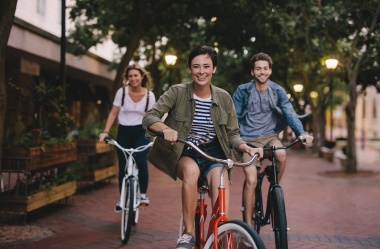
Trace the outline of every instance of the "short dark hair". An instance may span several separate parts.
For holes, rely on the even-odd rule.
[[[211,47],[206,45],[202,45],[198,46],[191,51],[188,58],[188,67],[191,68],[191,63],[194,58],[199,55],[207,55],[211,58],[213,65],[214,69],[217,65],[217,54],[215,50]]]
[[[253,69],[255,65],[255,62],[258,61],[267,61],[269,65],[270,68],[272,68],[273,63],[272,59],[268,54],[262,53],[258,53],[254,55],[253,55],[251,59],[250,60],[250,68]]]

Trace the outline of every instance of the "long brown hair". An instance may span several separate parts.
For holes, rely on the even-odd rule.
[[[149,73],[144,69],[137,64],[133,64],[128,66],[125,72],[124,77],[127,83],[128,78],[128,74],[130,70],[134,69],[139,71],[142,77],[142,84],[141,82],[142,87],[147,88],[149,90],[150,90],[151,84],[149,77]]]

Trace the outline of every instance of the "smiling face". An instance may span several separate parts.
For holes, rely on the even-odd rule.
[[[130,86],[134,87],[141,86],[143,77],[140,72],[139,70],[135,69],[130,69],[127,74],[127,78]]]
[[[207,85],[211,84],[211,81],[213,73],[215,73],[216,69],[213,64],[212,60],[208,54],[202,54],[193,58],[191,62],[190,68],[190,72],[193,80],[195,84],[205,86],[203,85]]]
[[[253,67],[251,70],[251,74],[255,80],[256,83],[262,84],[266,84],[272,72],[272,70],[268,62],[269,61],[260,60],[255,62]]]

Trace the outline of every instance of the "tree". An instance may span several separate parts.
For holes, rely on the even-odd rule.
[[[350,99],[347,111],[349,173],[356,173],[355,127],[356,85],[375,81],[367,77],[378,78],[379,67],[378,62],[380,47],[379,0],[365,0],[309,1],[295,0],[258,2],[247,0],[234,1],[227,4],[220,0],[201,1],[171,0],[156,1],[150,0],[118,1],[96,0],[92,1],[78,0],[78,6],[73,8],[72,17],[78,23],[74,43],[75,47],[85,50],[109,36],[126,52],[123,56],[118,68],[118,76],[115,80],[116,86],[121,80],[121,74],[142,43],[151,46],[154,41],[160,41],[162,37],[168,37],[169,44],[155,49],[163,51],[170,48],[176,49],[181,58],[196,43],[201,43],[218,46],[223,64],[220,63],[216,80],[231,92],[249,75],[249,69],[244,65],[252,54],[263,51],[271,55],[275,63],[272,79],[277,80],[293,95],[295,106],[298,98],[292,87],[296,82],[302,82],[305,90],[302,96],[306,104],[310,105],[313,111],[313,119],[321,122],[312,122],[315,138],[322,138],[320,142],[316,141],[316,145],[323,144],[325,133],[325,111],[329,103],[323,91],[327,81],[324,59],[334,54],[341,63],[340,72],[346,75],[342,81],[346,80]],[[152,71],[159,73],[162,58],[152,57]],[[318,101],[312,100],[308,94],[313,91],[320,92]],[[201,20],[205,21],[205,29],[199,30]],[[155,52],[150,55],[156,56]]]
[[[138,50],[142,42],[146,45],[152,44],[152,41],[160,41],[162,37],[168,37],[171,44],[183,39],[184,36],[189,37],[191,33],[196,32],[197,26],[195,10],[200,1],[180,0],[182,1],[172,0],[159,1],[151,0],[135,0],[131,1],[117,0],[113,1],[103,0],[95,0],[91,1],[83,0],[76,0],[76,6],[71,7],[70,18],[76,23],[75,28],[68,39],[70,43],[70,51],[77,55],[83,54],[91,47],[102,42],[107,38],[111,38],[114,43],[118,45],[121,51],[123,51],[120,61],[117,65],[117,73],[114,83],[114,93],[120,85],[123,79],[123,74],[126,68]],[[188,49],[188,42],[177,48],[185,47]],[[165,50],[165,45],[160,49]],[[162,61],[162,59],[158,59],[157,61]]]
[[[7,99],[6,92],[5,66],[5,53],[12,25],[17,4],[17,0],[2,0],[0,3],[0,160],[2,157],[2,147],[4,132],[4,128],[6,109],[6,103]],[[1,168],[1,160],[0,162],[0,170]]]
[[[348,173],[357,173],[357,162],[355,142],[355,121],[356,117],[355,112],[357,101],[357,84],[362,82],[357,82],[360,72],[363,71],[363,65],[370,61],[373,67],[379,68],[378,62],[380,45],[380,1],[376,0],[368,1],[353,1],[350,13],[342,13],[342,26],[346,27],[346,31],[349,36],[343,37],[339,40],[340,45],[338,51],[343,64],[347,73],[349,88],[349,96],[350,100],[346,106],[347,124],[348,131],[347,162],[348,163],[346,171]],[[347,4],[344,0],[343,5]]]
[[[326,84],[326,71],[323,60],[334,54],[343,66],[339,70],[347,75],[342,79],[348,81],[347,87],[350,100],[347,106],[348,148],[348,165],[347,173],[355,173],[357,169],[355,142],[355,127],[356,89],[357,84],[374,84],[378,81],[379,69],[380,33],[379,8],[380,4],[379,0],[349,1],[302,1],[298,0],[278,1],[266,1],[258,6],[254,1],[240,0],[230,5],[210,10],[210,14],[218,17],[216,22],[210,25],[207,34],[214,39],[217,39],[219,44],[233,50],[238,54],[245,50],[251,55],[262,50],[273,56],[275,69],[271,78],[282,82],[286,90],[296,96],[292,90],[292,86],[297,80],[306,86],[303,97],[306,104],[310,104],[313,110],[313,119],[321,122],[313,122],[314,126],[315,138],[321,137],[324,141],[324,114],[326,107],[329,103],[322,90]],[[308,97],[311,91],[319,92],[319,100],[315,103]],[[357,81],[362,79],[367,81]]]

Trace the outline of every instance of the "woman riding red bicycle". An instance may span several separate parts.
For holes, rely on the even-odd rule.
[[[148,159],[152,164],[175,180],[179,177],[182,181],[182,209],[185,228],[185,233],[177,242],[177,248],[191,248],[195,245],[194,233],[195,235],[194,221],[197,204],[197,182],[200,175],[204,175],[208,183],[212,204],[215,204],[218,194],[220,170],[216,168],[218,164],[206,162],[201,162],[201,158],[197,154],[180,143],[175,143],[178,137],[185,139],[190,138],[189,133],[198,134],[199,139],[192,139],[192,142],[208,149],[207,153],[214,157],[230,158],[234,148],[236,158],[240,158],[242,152],[252,154],[260,150],[249,147],[240,137],[236,115],[231,96],[226,91],[211,84],[212,75],[216,72],[217,62],[217,54],[213,48],[202,45],[192,50],[188,59],[188,65],[193,81],[188,83],[174,85],[170,87],[144,116],[143,121],[143,126],[152,137],[158,131],[162,131],[165,139],[157,138],[148,155]],[[229,200],[228,189],[228,179],[226,176],[224,183],[227,187],[226,204]],[[164,123],[161,118],[167,113]],[[225,210],[228,214],[228,204]],[[200,169],[199,164],[205,166]]]

